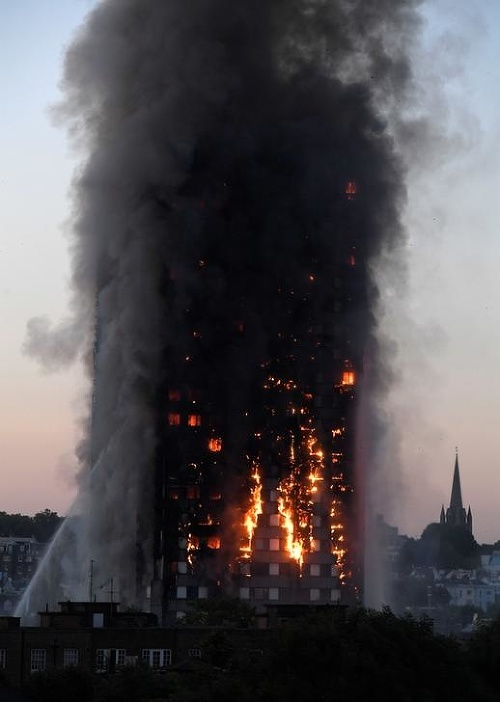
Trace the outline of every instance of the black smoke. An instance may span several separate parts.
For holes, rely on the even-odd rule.
[[[95,559],[97,578],[119,580],[122,600],[133,600],[137,533],[148,542],[157,438],[158,392],[180,384],[201,388],[205,396],[219,398],[212,414],[227,436],[230,459],[241,469],[247,437],[261,421],[248,411],[262,402],[263,363],[275,362],[306,389],[313,386],[306,334],[332,320],[340,340],[330,341],[317,364],[331,375],[329,349],[349,349],[349,359],[359,371],[370,348],[370,392],[382,387],[390,360],[379,357],[374,336],[377,289],[371,272],[382,250],[399,247],[405,238],[399,219],[405,196],[404,171],[390,134],[395,105],[404,104],[412,78],[406,48],[419,23],[414,0],[103,0],[90,15],[67,52],[63,81],[66,98],[60,109],[82,151],[84,160],[74,182],[73,273],[75,320],[68,327],[84,353],[95,384],[89,445],[82,473],[79,563],[69,568],[75,591],[85,589],[86,560]],[[351,253],[357,266],[334,314],[335,288]],[[43,356],[48,337],[32,324],[28,349]],[[346,199],[346,182],[356,181],[356,207]],[[63,359],[71,357],[71,344],[60,339]],[[298,339],[296,354],[289,353],[292,336]]]

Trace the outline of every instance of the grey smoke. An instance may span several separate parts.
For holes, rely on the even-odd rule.
[[[399,217],[405,200],[404,171],[387,126],[407,99],[412,77],[406,48],[418,27],[417,0],[103,0],[90,15],[66,55],[63,83],[66,98],[60,110],[86,161],[74,184],[73,262],[74,318],[54,331],[46,321],[31,320],[25,349],[53,367],[83,355],[95,378],[91,426],[82,464],[81,485],[75,516],[69,527],[73,552],[57,558],[65,573],[56,575],[50,556],[38,581],[48,583],[43,595],[34,582],[26,608],[61,596],[63,580],[72,597],[85,597],[88,562],[95,561],[96,582],[115,577],[121,602],[134,602],[136,541],[140,539],[147,557],[155,442],[154,395],[174,369],[164,366],[165,348],[190,349],[184,310],[201,291],[194,271],[203,251],[203,221],[194,206],[197,191],[217,198],[224,189],[225,175],[239,158],[249,185],[261,184],[269,213],[260,239],[246,232],[237,244],[229,240],[228,248],[241,271],[258,256],[265,257],[268,272],[293,274],[300,269],[294,238],[297,228],[289,198],[300,195],[309,221],[315,212],[324,220],[321,236],[330,251],[328,224],[331,193],[340,186],[338,173],[352,161],[366,192],[359,239],[362,252],[371,263],[386,249],[397,252],[405,241]],[[371,345],[374,361],[369,391],[375,398],[390,380],[389,360],[380,359],[373,336],[376,289],[372,280],[368,308],[360,314],[360,336]],[[294,195],[284,194],[273,164],[266,170],[256,153],[276,137],[276,157],[290,156],[290,170],[303,158],[300,184],[290,176]],[[225,305],[225,271],[213,270],[204,296]],[[166,270],[183,274],[168,310],[160,292]],[[370,456],[384,425],[371,409],[367,439]],[[209,160],[201,187],[193,173],[198,152],[204,148]],[[264,331],[247,352],[254,355],[266,341]],[[266,285],[254,309],[266,307]],[[97,359],[94,367],[92,330],[96,330]]]
[[[84,341],[84,333],[79,320],[74,318],[63,321],[55,328],[47,317],[36,317],[28,320],[26,337],[23,347],[23,352],[37,359],[46,371],[55,371],[65,366],[72,364],[76,359]]]

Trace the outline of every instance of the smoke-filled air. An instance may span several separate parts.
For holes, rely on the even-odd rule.
[[[182,618],[194,599],[222,594],[247,600],[254,606],[269,603],[362,601],[369,484],[381,461],[379,443],[385,423],[378,410],[391,378],[391,359],[377,336],[377,267],[380,256],[398,262],[405,239],[400,220],[405,201],[405,172],[393,138],[397,110],[407,104],[412,78],[407,52],[419,23],[414,0],[103,0],[89,16],[66,53],[63,80],[65,101],[58,109],[84,158],[73,182],[73,317],[55,331],[39,320],[31,321],[26,346],[32,354],[62,361],[83,357],[92,383],[87,436],[77,450],[81,463],[79,496],[18,610],[25,615],[62,599],[106,599],[111,581],[121,603],[155,611],[163,621]]]

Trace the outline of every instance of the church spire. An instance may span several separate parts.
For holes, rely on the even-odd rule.
[[[450,509],[457,514],[461,514],[463,508],[463,504],[462,500],[460,479],[458,459],[458,450],[456,453],[453,479],[451,495],[450,502]]]
[[[451,493],[450,504],[443,516],[443,509],[440,516],[440,523],[455,527],[464,527],[472,534],[472,513],[470,509],[466,512],[463,505],[461,490],[458,456],[458,450],[456,449],[455,461],[452,488]]]

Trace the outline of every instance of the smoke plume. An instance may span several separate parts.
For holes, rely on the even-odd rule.
[[[359,369],[367,356],[364,460],[369,468],[384,418],[375,412],[390,376],[390,359],[378,352],[375,336],[376,285],[372,273],[382,252],[398,259],[405,242],[399,216],[405,200],[404,171],[390,132],[412,84],[407,51],[419,22],[415,0],[104,0],[94,9],[66,54],[63,84],[66,98],[60,109],[85,158],[74,184],[73,271],[75,317],[67,328],[86,358],[94,382],[93,405],[79,498],[60,548],[55,545],[43,569],[52,579],[40,575],[31,588],[29,608],[62,595],[80,598],[86,594],[88,563],[93,559],[97,585],[113,576],[122,602],[134,602],[138,547],[147,562],[150,549],[159,391],[186,377],[218,399],[235,463],[245,454],[241,436],[254,426],[229,420],[259,402],[260,360],[277,354],[276,330],[303,333],[311,316],[317,325],[330,315],[334,273],[348,247],[355,250],[359,273],[352,277],[352,303],[336,316],[336,335],[348,334],[351,362]],[[75,354],[75,346],[49,334],[44,324],[31,322],[27,347],[60,362]],[[345,183],[356,180],[356,216],[345,213]],[[293,373],[306,384],[307,364],[298,351]],[[244,342],[236,341],[236,322],[246,330]],[[314,265],[315,294],[310,297],[311,261]],[[283,306],[277,290],[297,300]]]

